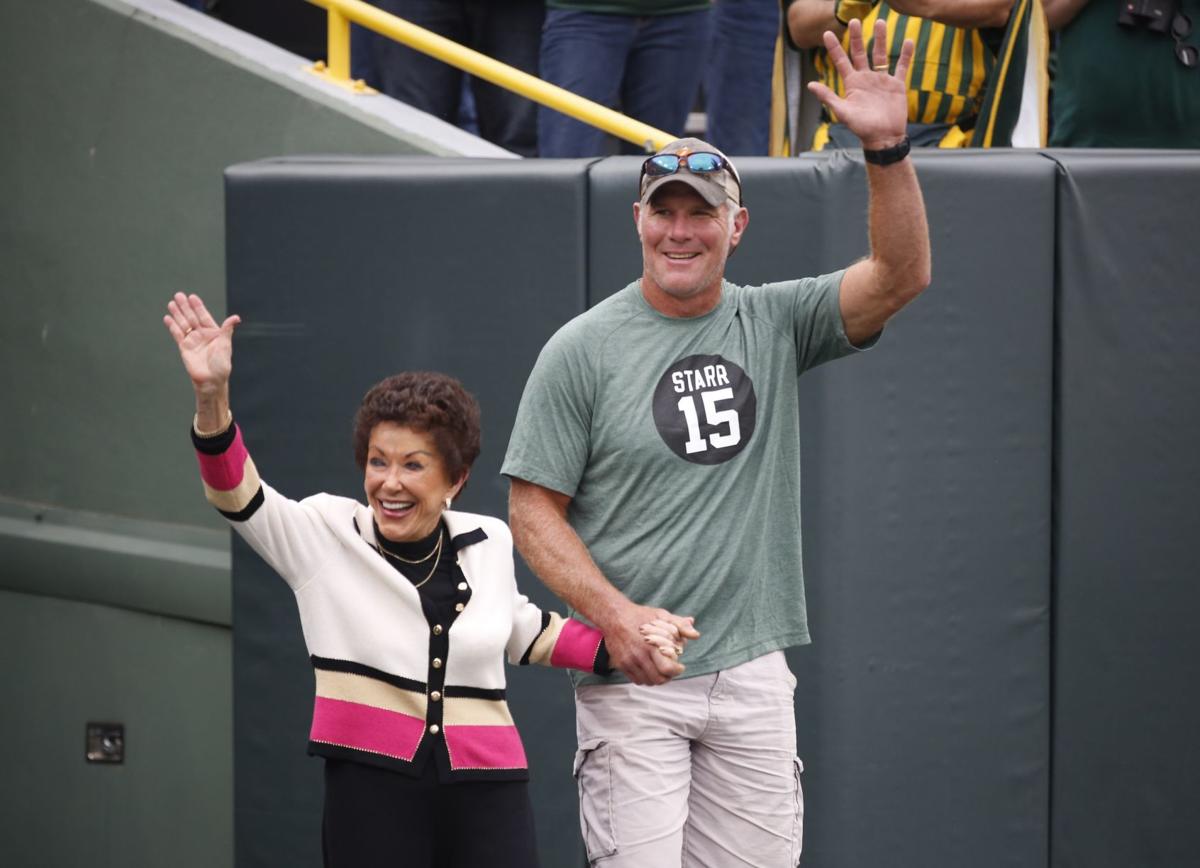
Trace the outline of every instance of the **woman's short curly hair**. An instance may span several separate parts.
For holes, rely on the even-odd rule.
[[[379,423],[392,422],[431,435],[451,481],[458,481],[469,471],[480,451],[480,409],[475,399],[457,379],[441,373],[417,371],[396,374],[377,383],[364,396],[355,417],[353,438],[355,459],[360,469],[365,470],[371,432]]]

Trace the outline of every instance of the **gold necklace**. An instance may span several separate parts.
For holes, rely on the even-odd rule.
[[[377,546],[377,550],[382,554],[398,559],[410,564],[420,563],[433,557],[433,563],[429,572],[420,582],[413,582],[414,589],[419,589],[431,579],[438,565],[443,544],[444,534],[439,532],[438,540],[432,552],[420,561],[410,561],[403,559],[382,548],[382,546]]]
[[[401,562],[412,565],[423,563],[430,559],[436,552],[440,552],[442,537],[440,525],[438,539],[433,548],[427,555],[419,559],[411,560],[387,550],[380,545],[380,551],[390,557]]]

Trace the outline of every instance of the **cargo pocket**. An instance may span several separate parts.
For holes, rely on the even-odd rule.
[[[604,739],[592,739],[581,743],[575,755],[573,773],[577,783],[580,809],[581,831],[589,861],[612,855],[617,850],[613,818],[613,797],[610,752],[610,745]]]
[[[799,757],[794,757],[794,766],[795,789],[794,794],[794,818],[792,834],[792,853],[789,865],[795,866],[799,864],[802,852],[804,804],[801,777],[803,770],[803,764]]]

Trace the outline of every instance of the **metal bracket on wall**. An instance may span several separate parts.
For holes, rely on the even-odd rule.
[[[124,762],[125,741],[124,726],[120,723],[88,722],[86,726],[85,749],[85,758],[88,763],[99,764],[120,764]]]
[[[314,64],[304,67],[305,71],[315,75],[328,82],[336,85],[356,95],[370,96],[378,95],[378,91],[367,85],[363,79],[349,79],[332,74],[324,60],[318,60]]]

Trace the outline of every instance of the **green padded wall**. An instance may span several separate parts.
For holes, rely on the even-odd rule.
[[[863,356],[828,364],[801,377],[805,566],[813,644],[788,653],[798,680],[796,716],[807,806],[804,866],[847,868],[860,865],[1033,866],[1046,864],[1049,822],[1051,475],[1055,165],[1035,154],[921,154],[915,157],[930,217],[935,279],[926,293],[892,322],[876,348]],[[729,279],[750,284],[835,270],[865,254],[866,187],[861,160],[837,152],[794,160],[739,159],[751,220],[742,244],[728,264]],[[638,161],[612,159],[592,168],[590,299],[601,299],[639,274],[640,255],[630,216]]]
[[[1200,249],[1195,240],[1195,212],[1200,190],[1200,152],[1142,154],[1062,151],[1052,154],[1062,167],[1057,222],[1059,241],[1059,382],[1057,462],[1057,499],[1053,868],[1159,868],[1194,864],[1200,847],[1200,829],[1194,821],[1200,754],[1195,745],[1200,728],[1200,644],[1195,619],[1200,597],[1193,545],[1200,534],[1197,486],[1200,481],[1200,297]]]
[[[797,711],[809,796],[807,865],[836,866],[872,863],[1045,865],[1048,844],[1052,375],[1055,166],[1037,155],[921,155],[919,165],[930,207],[936,265],[934,285],[867,356],[818,369],[804,379],[806,546],[816,645],[791,654],[801,683]],[[484,401],[485,451],[468,492],[469,508],[504,514],[504,483],[495,475],[524,377],[544,339],[557,325],[638,274],[638,250],[630,209],[637,160],[616,158],[521,167],[412,160],[283,160],[239,166],[229,172],[229,282],[234,306],[248,320],[238,336],[236,404],[265,477],[295,496],[321,489],[356,495],[360,485],[348,455],[348,422],[360,393],[379,376],[405,366],[444,368],[463,377]],[[312,687],[289,593],[253,554],[240,545],[234,550],[238,865],[263,865],[285,853],[289,864],[315,864],[319,765],[302,757]],[[789,161],[743,160],[752,230],[729,268],[733,279],[749,282],[832,269],[863,253],[865,200],[861,163],[840,155]],[[510,683],[530,751],[545,864],[565,866],[580,859],[569,770],[573,741],[567,684],[551,674],[516,672]],[[979,204],[970,222],[955,207],[966,195]],[[546,592],[522,574],[525,588],[545,603]],[[309,213],[337,213],[336,223],[307,221]],[[979,243],[989,234],[1012,245]]]
[[[464,510],[507,516],[507,484],[498,473],[524,380],[541,346],[559,324],[584,309],[586,162],[290,159],[247,164],[228,170],[227,218],[230,308],[244,317],[235,339],[234,407],[262,477],[291,498],[322,490],[362,498],[362,476],[352,461],[351,420],[363,393],[376,381],[403,369],[441,369],[460,378],[482,403],[483,450],[459,504]],[[236,851],[238,868],[318,865],[321,761],[304,756],[314,687],[291,593],[269,568],[240,542],[234,546]],[[578,835],[571,774],[573,715],[569,682],[563,672],[509,667],[509,701],[529,754],[543,862],[548,867],[574,864]],[[522,590],[544,607],[556,605],[551,595],[523,570],[517,575]]]

